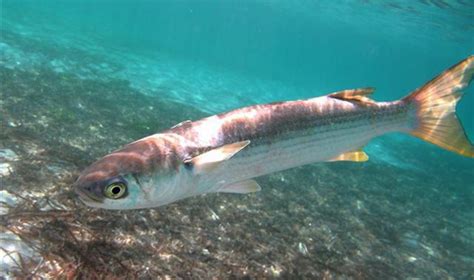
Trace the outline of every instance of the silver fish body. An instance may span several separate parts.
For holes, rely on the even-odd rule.
[[[249,140],[249,145],[240,152],[204,176],[199,177],[200,185],[208,187],[213,191],[227,184],[238,182],[279,171],[315,162],[331,161],[343,153],[360,149],[376,136],[389,132],[409,130],[410,121],[410,105],[399,101],[388,103],[360,104],[326,96],[303,101],[296,101],[248,107],[225,114],[215,116],[190,124],[183,128],[176,129],[176,133],[192,140],[196,146],[216,148],[228,144]]]
[[[469,84],[474,74],[474,55],[457,64],[405,98],[392,102],[376,102],[369,98],[374,89],[366,88],[343,91],[312,99],[251,106],[202,119],[194,122],[186,121],[170,129],[134,142],[106,156],[90,166],[80,175],[74,187],[86,205],[111,209],[130,209],[154,207],[167,204],[187,197],[213,192],[249,193],[257,191],[261,188],[252,178],[315,162],[337,161],[341,160],[359,162],[369,159],[362,149],[373,137],[392,132],[408,133],[444,148],[468,157],[474,157],[474,147],[467,138],[455,114],[455,107],[461,96],[461,91]]]

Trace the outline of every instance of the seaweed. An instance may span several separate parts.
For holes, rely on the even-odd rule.
[[[426,165],[438,155],[418,151],[420,147],[400,148],[396,142],[383,144],[398,151],[400,158],[415,157],[412,164],[427,167],[423,170],[402,168],[379,161],[372,161],[362,164],[340,163],[316,164],[274,174],[257,179],[263,187],[262,192],[250,195],[214,194],[192,198],[154,209],[126,211],[110,211],[88,208],[80,203],[71,190],[71,186],[81,169],[97,158],[126,143],[169,127],[183,120],[202,118],[206,113],[185,105],[161,99],[159,92],[154,96],[145,95],[133,89],[126,81],[83,79],[41,67],[31,72],[0,67],[2,129],[0,133],[0,147],[13,151],[18,156],[2,160],[9,164],[11,174],[1,177],[2,199],[0,221],[0,232],[19,238],[14,242],[30,249],[17,255],[6,247],[7,241],[0,244],[5,259],[10,257],[15,261],[8,268],[8,275],[20,278],[157,278],[224,278],[245,279],[268,278],[374,279],[387,278],[468,278],[472,270],[472,191],[459,187],[471,183],[468,171],[453,179],[450,174],[461,169],[447,157],[444,165]]]

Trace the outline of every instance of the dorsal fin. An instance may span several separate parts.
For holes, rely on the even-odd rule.
[[[172,129],[188,124],[192,122],[191,120],[187,120],[183,121],[171,127],[170,129]]]
[[[368,105],[372,105],[376,102],[368,97],[369,96],[375,91],[375,89],[371,87],[366,87],[368,88],[362,88],[349,90],[345,90],[333,93],[328,95],[328,96],[333,98],[352,102],[356,102]]]

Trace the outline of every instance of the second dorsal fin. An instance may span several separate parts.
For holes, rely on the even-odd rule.
[[[357,89],[345,90],[333,93],[328,95],[330,97],[337,99],[349,101],[353,101],[368,105],[369,105],[375,104],[375,101],[368,97],[375,91],[375,89],[371,87],[366,87],[368,88],[361,88]]]

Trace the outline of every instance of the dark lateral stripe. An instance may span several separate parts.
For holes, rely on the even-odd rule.
[[[308,101],[295,101],[283,103],[261,105],[244,108],[217,116],[223,121],[221,131],[225,138],[222,143],[215,143],[221,145],[239,141],[248,140],[270,141],[283,135],[288,135],[296,132],[303,133],[307,130],[330,125],[334,123],[347,122],[356,120],[360,118],[366,117],[368,108],[361,108],[357,111],[349,112],[337,108],[338,102],[333,102],[337,107],[331,108],[321,108],[319,104]],[[248,116],[254,116],[249,118]]]

